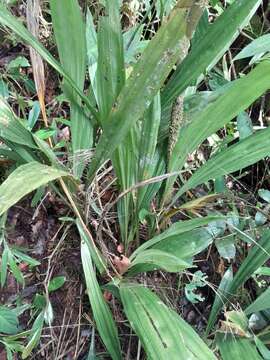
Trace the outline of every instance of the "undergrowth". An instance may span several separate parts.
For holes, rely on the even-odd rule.
[[[260,0],[208,1],[203,0],[131,1],[108,0],[98,1],[54,0],[43,2],[27,0],[0,2],[0,18],[2,47],[0,55],[1,76],[0,83],[0,210],[1,282],[0,331],[0,354],[3,358],[90,359],[238,359],[242,358],[269,359],[269,322],[270,312],[269,272],[270,244],[269,215],[270,200],[269,181],[269,110],[270,66],[269,3]]]

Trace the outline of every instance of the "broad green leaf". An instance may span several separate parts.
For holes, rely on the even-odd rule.
[[[139,337],[146,352],[148,358],[152,360],[156,359],[165,360],[169,359],[174,360],[199,359],[204,360],[216,359],[213,353],[207,347],[193,329],[180,318],[176,313],[172,311],[152,292],[141,285],[129,283],[122,283],[120,286],[120,293],[126,315],[136,333]]]
[[[262,360],[262,359],[257,350],[255,344],[253,344],[251,339],[245,338],[236,337],[232,334],[227,334],[219,333],[217,336],[217,341],[218,347],[220,351],[222,360],[237,360],[241,359],[256,360]]]
[[[96,277],[90,253],[89,248],[86,242],[82,241],[81,244],[81,254],[83,267],[87,289],[88,294],[97,328],[100,336],[105,345],[113,360],[118,360],[122,359],[117,329],[110,310],[103,296],[98,283]]]
[[[253,302],[245,309],[245,314],[249,315],[250,314],[268,309],[270,309],[270,287],[266,290]]]
[[[7,10],[6,6],[0,3],[0,24],[9,28],[17,35],[30,45],[33,48],[63,77],[76,92],[85,103],[90,110],[95,119],[97,118],[97,114],[95,110],[88,99],[77,85],[69,75],[54,58],[46,49],[26,28],[22,23]],[[66,23],[65,26],[66,29]]]
[[[4,306],[0,306],[0,333],[9,334],[16,334],[19,330],[19,323],[18,318],[15,312],[7,307]]]
[[[258,55],[263,54],[270,51],[270,34],[266,34],[261,36],[254,40],[248,45],[241,50],[236,56],[233,60],[238,60],[249,57],[253,57],[254,55]]]
[[[209,319],[207,328],[207,332],[211,329],[216,319],[217,314],[228,301],[236,294],[237,290],[243,286],[246,281],[250,278],[255,271],[267,261],[270,257],[270,230],[266,230],[263,234],[261,239],[253,246],[249,252],[247,257],[242,263],[232,281],[229,276],[229,281],[226,280],[224,283],[226,293],[226,297],[222,296],[219,298],[216,297],[215,303],[216,302],[212,308]]]
[[[193,230],[209,224],[210,223],[218,220],[225,219],[224,217],[216,216],[210,216],[203,218],[199,218],[185,221],[181,221],[173,224],[165,231],[149,240],[137,248],[133,253],[130,258],[130,260],[134,259],[139,253],[147,249],[164,241],[166,243],[167,239],[177,240],[181,234],[185,233],[189,233]]]
[[[42,164],[37,162],[33,162],[21,166],[14,171],[12,173],[0,186],[0,216],[12,206],[18,202],[23,197],[39,187],[62,177],[69,176],[67,172],[48,166]]]
[[[176,236],[169,237],[160,242],[152,247],[152,248],[161,250],[172,254],[184,260],[189,259],[206,249],[213,241],[213,235],[209,229],[205,228],[198,228],[200,229],[195,229],[191,231],[180,234]]]
[[[234,234],[231,234],[224,237],[215,240],[215,246],[216,246],[220,256],[230,261],[230,259],[234,259],[235,255],[236,255],[235,238]]]
[[[219,60],[238,36],[239,32],[249,21],[261,3],[261,0],[238,0],[233,2],[213,24],[209,24],[201,41],[196,44],[182,63],[178,67],[171,79],[166,86],[163,92],[162,99],[162,106],[167,106],[190,85],[198,79],[200,75],[210,70]]]
[[[66,277],[64,276],[57,276],[50,280],[48,287],[48,291],[51,292],[52,292],[59,289],[60,288],[64,285],[66,281]]]
[[[180,171],[184,165],[188,154],[192,153],[205,139],[217,131],[249,106],[268,89],[270,88],[270,76],[266,76],[270,73],[270,62],[266,61],[260,64],[246,76],[231,83],[216,91],[212,96],[215,100],[210,102],[203,110],[197,111],[192,117],[192,114],[185,117],[185,123],[181,129],[178,140],[175,146],[169,166],[171,171]],[[167,183],[167,191],[171,188],[175,178],[171,177]]]
[[[7,140],[17,144],[24,145],[31,148],[38,148],[34,141],[32,135],[26,128],[21,121],[14,113],[7,103],[0,96],[0,136],[3,140]]]
[[[86,69],[86,50],[85,27],[77,0],[65,0],[65,6],[60,0],[50,0],[50,5],[52,17],[53,27],[61,63],[64,69],[70,77],[76,84],[82,93],[83,92]],[[81,105],[81,99],[76,93],[75,89],[70,84],[64,83],[64,91],[71,101],[71,130],[74,159],[74,173],[79,177],[81,176],[84,166],[79,155],[79,153],[92,148],[93,142],[93,131],[91,123],[87,118]]]
[[[210,180],[217,178],[222,175],[225,175],[246,167],[270,155],[270,145],[269,140],[270,132],[270,128],[269,128],[259,131],[236,144],[231,146],[220,152],[205,163],[202,167],[198,169],[176,194],[173,201],[174,201],[186,191]],[[241,158],[238,157],[241,153]]]
[[[91,165],[90,174],[90,179],[92,179],[96,171],[104,160],[108,158],[127,135],[131,128],[144,113],[163,84],[178,58],[181,51],[182,47],[187,41],[186,36],[187,26],[186,11],[181,8],[177,5],[170,18],[167,23],[160,28],[143,53],[126,82],[109,116],[108,122],[109,126],[104,131],[97,146],[96,153]]]
[[[151,265],[150,269],[162,269],[169,272],[178,272],[182,271],[187,268],[191,267],[190,263],[189,263],[170,253],[156,249],[150,249],[139,253],[133,261],[132,261],[130,270],[129,271],[133,272],[133,267],[135,267],[137,273],[139,264],[139,271],[142,272],[148,271],[148,265]]]

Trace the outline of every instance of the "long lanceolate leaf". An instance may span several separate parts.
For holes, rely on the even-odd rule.
[[[64,69],[70,77],[76,84],[82,93],[83,92],[86,69],[86,52],[85,27],[77,0],[65,0],[65,4],[58,0],[51,0],[50,3],[54,31],[61,62]],[[71,128],[74,165],[74,172],[79,178],[83,170],[83,163],[79,154],[85,150],[91,149],[93,144],[93,131],[91,123],[87,118],[81,105],[81,100],[71,85],[64,82],[64,89],[71,102]]]
[[[186,191],[208,181],[208,180],[218,178],[219,176],[228,174],[240,169],[242,169],[270,155],[270,128],[261,130],[238,143],[229,147],[209,160],[198,170],[194,174],[179,191],[174,198],[175,200]]]
[[[127,81],[118,98],[108,120],[109,125],[104,132],[97,147],[90,171],[90,179],[92,179],[96,171],[104,160],[108,158],[126,136],[130,129],[144,113],[149,106],[170,72],[178,58],[183,45],[183,40],[186,44],[186,34],[187,28],[186,9],[176,6],[168,22],[162,26],[143,53]]]
[[[100,120],[105,132],[110,125],[111,119],[109,115],[114,105],[117,98],[125,83],[125,70],[123,44],[123,40],[120,16],[120,5],[118,0],[106,0],[106,16],[101,17],[99,22],[98,43],[98,62],[96,78],[96,88],[94,92],[97,94],[97,100],[100,112]],[[111,157],[121,191],[125,190],[133,185],[135,181],[136,159],[135,160],[136,138],[136,130],[133,127]],[[122,239],[125,244],[129,235],[128,226],[133,213],[132,208],[132,194],[128,193],[118,204],[118,214]]]
[[[157,142],[158,131],[160,123],[161,115],[160,96],[159,92],[155,97],[151,105],[145,114],[144,118],[141,125],[140,133],[139,148],[138,171],[137,180],[140,182],[144,180],[149,179],[156,175],[155,172],[156,168],[155,153]],[[149,201],[147,198],[151,186],[145,186],[138,189],[137,198],[137,211],[139,212],[141,208],[148,209],[149,205]],[[155,185],[160,186],[159,183]]]
[[[162,99],[162,106],[166,107],[180,94],[202,74],[211,69],[219,60],[236,38],[238,36],[239,32],[248,22],[253,15],[260,4],[262,0],[237,0],[227,9],[224,12],[213,24],[209,24],[204,36],[194,47],[182,63],[178,67],[174,75],[167,85],[163,92]]]
[[[261,311],[268,309],[270,309],[270,287],[268,287],[268,289],[263,292],[258,298],[245,309],[245,314],[248,315],[252,313],[258,312]]]
[[[184,360],[189,359],[212,360],[217,359],[210,350],[190,326],[183,321],[176,313],[172,311],[152,292],[148,289],[140,285],[124,283],[120,285],[120,291],[121,299],[123,303],[125,312],[132,326],[139,337],[147,354],[147,358],[153,360],[157,359],[164,360]]]
[[[177,240],[181,234],[191,232],[191,231],[207,225],[212,222],[225,219],[224,217],[216,216],[209,216],[207,217],[194,219],[185,221],[181,221],[173,224],[169,227],[169,229],[156,236],[144,243],[134,251],[130,258],[131,260],[135,258],[138,254],[152,247],[161,243],[162,242],[167,243],[168,239]],[[195,246],[198,247],[198,245]]]
[[[241,265],[239,269],[233,279],[226,286],[226,297],[222,298],[222,301],[219,301],[217,306],[213,307],[211,311],[206,331],[209,332],[211,329],[216,319],[217,314],[222,309],[222,305],[226,304],[243,284],[250,278],[252,274],[270,258],[270,230],[266,230],[263,235],[261,239],[253,247],[250,251],[248,255]]]
[[[221,333],[217,335],[217,344],[220,351],[222,360],[237,360],[241,359],[256,360],[262,360],[262,358],[259,354],[254,343],[252,343],[251,339],[245,338],[236,337],[232,334],[225,334]]]
[[[260,64],[245,77],[235,81],[228,86],[216,100],[212,102],[201,111],[195,113],[190,119],[187,115],[185,119],[185,123],[181,129],[178,140],[176,144],[171,158],[169,167],[171,171],[181,170],[189,153],[192,153],[198,145],[202,143],[206,138],[214,133],[240,113],[247,108],[270,87],[270,62],[266,61]],[[167,192],[171,189],[174,179],[172,178],[167,181]]]
[[[117,329],[110,310],[103,296],[97,281],[94,269],[92,263],[91,255],[88,246],[86,242],[82,241],[81,246],[81,254],[84,273],[87,287],[87,291],[91,305],[96,325],[102,340],[103,341],[113,360],[120,360],[122,359]]]
[[[28,164],[21,166],[14,171],[12,173],[0,186],[0,216],[12,206],[18,202],[23,197],[39,187],[46,184],[51,181],[70,175],[66,172],[49,166],[43,165],[37,162],[33,162]]]
[[[81,90],[69,75],[63,68],[46,49],[25,27],[18,19],[11,14],[3,4],[0,4],[0,24],[9,28],[17,35],[20,37],[26,42],[34,49],[65,79],[81,98],[85,103],[91,112],[95,119],[97,119],[97,114],[95,109],[91,105],[89,99],[85,96]]]

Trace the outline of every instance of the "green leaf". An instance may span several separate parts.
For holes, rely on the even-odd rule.
[[[96,149],[96,153],[91,165],[90,174],[90,179],[92,179],[96,171],[104,160],[110,157],[113,152],[127,135],[131,128],[144,113],[151,103],[153,99],[166,79],[178,58],[184,42],[186,42],[186,30],[187,20],[185,16],[185,11],[177,6],[167,23],[161,27],[157,33],[143,53],[126,82],[109,116],[108,125],[101,137]]]
[[[237,118],[237,128],[239,132],[239,136],[241,140],[253,134],[253,128],[252,121],[248,114],[245,112],[243,112],[239,114]]]
[[[258,194],[260,197],[261,198],[267,202],[270,203],[270,191],[265,189],[260,189],[258,192]]]
[[[141,181],[149,179],[155,175],[156,165],[155,156],[155,152],[157,143],[157,139],[161,116],[160,96],[159,92],[155,97],[152,103],[146,113],[142,122],[140,133],[141,133],[139,147],[138,172],[138,181]],[[148,197],[149,192],[151,185],[148,186],[144,186],[138,189],[137,200],[137,209],[138,213],[142,208],[148,208],[152,197]]]
[[[88,8],[87,10],[86,19],[86,41],[87,53],[88,67],[89,75],[93,92],[94,92],[95,98],[97,101],[97,83],[96,74],[97,70],[98,54],[97,35],[96,32],[93,18],[91,13]]]
[[[150,249],[141,252],[137,255],[134,261],[132,261],[130,270],[132,273],[134,267],[136,268],[136,272],[142,272],[149,271],[148,266],[150,263],[152,270],[162,269],[169,272],[178,272],[182,271],[187,268],[191,267],[190,263],[189,263],[170,253],[165,252],[158,249]],[[139,264],[139,271],[137,269]]]
[[[1,78],[0,81],[0,97],[5,98],[3,99],[8,99],[9,95],[9,91],[8,86]]]
[[[75,83],[82,93],[83,92],[86,69],[86,50],[85,27],[77,0],[65,0],[65,6],[58,0],[50,0],[50,5],[54,32],[62,66],[66,72]],[[72,143],[74,158],[74,173],[80,178],[84,167],[79,155],[79,153],[92,148],[93,144],[93,131],[91,123],[87,118],[81,105],[81,101],[74,88],[70,84],[64,83],[63,89],[66,95],[71,101],[71,125]]]
[[[12,253],[11,252],[9,249],[8,260],[8,261],[10,268],[10,269],[13,275],[18,282],[24,286],[25,285],[25,281],[22,273],[17,265]]]
[[[7,70],[11,70],[15,68],[28,67],[30,67],[29,61],[23,56],[19,56],[15,59],[10,61],[7,67]]]
[[[230,261],[230,259],[234,259],[235,255],[236,255],[235,240],[235,236],[232,234],[221,238],[222,239],[217,239],[215,240],[215,244],[216,246],[220,256]]]
[[[179,137],[174,149],[169,166],[172,171],[180,171],[184,165],[188,155],[194,151],[205,139],[217,131],[249,106],[270,87],[270,75],[268,78],[267,74],[270,74],[270,62],[266,61],[260,64],[246,76],[230,83],[226,85],[212,94],[212,99],[204,108],[200,109],[193,114],[188,114],[184,119],[184,124],[180,130]],[[167,185],[168,191],[173,185],[175,178],[173,177],[168,180]]]
[[[31,332],[31,333],[28,344],[24,347],[22,354],[22,359],[26,359],[31,353],[32,351],[37,345],[39,343],[42,332],[44,321],[44,311],[42,311],[35,320],[32,327]]]
[[[7,103],[0,96],[0,138],[19,144],[24,145],[31,148],[37,148],[37,145],[35,143],[31,134],[25,127],[22,123],[20,119],[16,116]]]
[[[210,223],[218,220],[225,219],[225,217],[217,216],[210,216],[203,218],[199,218],[185,221],[181,221],[173,224],[165,231],[149,240],[137,248],[131,255],[130,260],[134,259],[137,255],[139,253],[147,249],[164,241],[166,243],[167,239],[177,240],[181,234],[185,233],[189,233],[193,230],[209,224]],[[187,241],[190,242],[190,239]]]
[[[29,113],[28,120],[28,127],[31,131],[32,130],[36,123],[40,114],[40,106],[38,101],[35,101],[33,104],[32,108]]]
[[[77,85],[71,78],[69,75],[46,49],[25,27],[19,20],[10,13],[4,5],[0,3],[0,24],[9,28],[31,46],[61,75],[62,75],[69,84],[76,92],[85,103],[90,110],[93,116],[97,119],[97,114],[95,110],[88,99]],[[66,27],[66,23],[64,26]]]
[[[184,260],[189,259],[206,249],[213,241],[213,236],[210,230],[206,228],[198,228],[200,229],[195,229],[191,231],[180,234],[176,236],[169,237],[161,241],[157,244],[152,247],[172,254]]]
[[[207,276],[207,275],[200,271],[196,271],[193,275],[192,279],[189,283],[185,285],[185,295],[188,300],[192,303],[194,304],[205,300],[205,298],[201,296],[200,292],[197,292],[198,288],[198,287],[202,287],[206,286]]]
[[[226,303],[230,295],[230,290],[233,279],[233,272],[232,267],[229,267],[225,273],[221,281],[218,289],[216,293],[215,299],[211,309],[211,311],[207,325],[207,326],[206,332],[207,336],[212,327],[216,319],[218,313],[222,307],[224,303]]]
[[[1,262],[1,270],[0,274],[1,282],[1,287],[3,287],[6,281],[7,275],[8,257],[8,249],[5,247],[2,253]]]
[[[103,125],[107,124],[110,120],[108,116],[118,95],[122,89],[125,82],[125,67],[124,62],[123,41],[120,18],[119,7],[119,0],[106,0],[106,16],[101,17],[99,21],[98,42],[98,55],[97,78],[97,99],[101,115],[100,119]]]
[[[166,107],[171,104],[174,99],[179,95],[201,75],[213,68],[237,37],[240,31],[249,21],[254,14],[261,3],[261,0],[238,0],[233,2],[213,24],[209,23],[204,35],[200,42],[195,45],[185,59],[179,66],[165,88],[162,95],[162,106]]]
[[[234,59],[234,60],[238,60],[249,57],[253,57],[254,55],[258,55],[263,54],[270,51],[270,34],[266,34],[261,36],[254,40],[248,45],[241,50]]]
[[[69,175],[68,173],[58,169],[35,162],[31,162],[31,163],[21,166],[14,171],[0,186],[0,216],[12,206],[18,202],[22,198],[40,186],[44,185],[49,182]]]
[[[88,294],[97,328],[100,336],[105,345],[113,360],[118,360],[122,359],[117,329],[110,310],[106,302],[105,301],[97,281],[95,273],[93,266],[89,248],[86,242],[82,241],[81,244],[81,254],[83,267],[87,289]]]
[[[270,230],[266,230],[263,234],[261,239],[257,242],[254,241],[255,245],[251,249],[248,254],[246,258],[242,263],[232,281],[229,276],[229,281],[224,282],[226,289],[226,297],[223,296],[216,299],[211,311],[209,319],[207,328],[207,332],[211,329],[218,313],[221,309],[236,293],[239,288],[252,276],[255,271],[267,261],[270,257]]]
[[[104,273],[106,270],[106,262],[105,260],[97,248],[94,242],[92,237],[90,237],[90,235],[84,228],[80,220],[78,219],[75,221],[82,241],[87,244],[88,247],[95,265],[97,268],[100,274]]]
[[[259,131],[238,143],[227,148],[208,160],[202,167],[198,169],[177,193],[174,198],[173,203],[180,196],[188,190],[217,177],[231,173],[240,169],[242,169],[270,155],[270,145],[269,140],[270,132],[270,128],[268,128],[263,130]],[[241,154],[241,158],[239,158],[239,154]]]
[[[207,347],[193,329],[180,318],[176,313],[172,311],[153,293],[149,289],[137,284],[122,283],[120,286],[120,293],[125,312],[133,328],[139,337],[146,352],[148,358],[152,360],[156,359],[165,360],[169,359],[174,360],[199,359],[204,360],[216,359],[213,353]]]
[[[269,309],[270,309],[270,287],[262,293],[259,297],[246,308],[244,312],[247,315],[257,312],[263,311]]]
[[[57,276],[50,280],[48,287],[48,291],[51,292],[52,292],[60,288],[64,285],[66,281],[66,277],[64,276]]]
[[[246,338],[235,337],[234,335],[230,334],[226,334],[218,333],[217,336],[217,341],[218,347],[220,351],[222,360],[237,360],[241,359],[256,360],[262,360],[262,359],[256,349],[256,346],[252,343],[250,339]]]
[[[16,334],[19,330],[19,323],[17,315],[10,309],[6,307],[2,306],[0,306],[0,332],[6,334]]]

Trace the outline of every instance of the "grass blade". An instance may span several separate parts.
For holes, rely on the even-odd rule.
[[[239,269],[234,277],[232,281],[229,281],[226,286],[226,298],[224,297],[218,303],[215,307],[212,308],[209,319],[207,328],[207,332],[210,330],[216,319],[217,314],[228,301],[235,295],[237,291],[252,275],[255,271],[267,261],[270,257],[270,230],[266,230],[263,235],[259,242],[255,244],[249,252],[247,257],[242,263]]]
[[[237,37],[240,31],[249,21],[261,3],[261,0],[239,0],[233,2],[213,24],[209,24],[204,36],[199,43],[196,44],[182,63],[178,67],[173,76],[166,86],[162,94],[162,107],[166,108],[179,95],[201,75],[208,71],[215,65]]]
[[[50,0],[50,5],[54,32],[61,62],[64,69],[70,77],[76,84],[83,93],[86,69],[86,50],[85,27],[77,0],[65,0],[65,7],[60,0]],[[73,154],[74,170],[75,175],[79,177],[81,176],[84,166],[79,154],[85,150],[89,150],[93,145],[93,129],[91,123],[87,118],[81,105],[81,100],[71,85],[64,82],[63,88],[71,103],[71,127]]]
[[[217,98],[213,97],[214,101],[209,103],[204,109],[195,113],[191,118],[187,117],[185,120],[185,125],[181,128],[178,140],[175,146],[169,166],[172,171],[177,171],[182,169],[189,153],[193,152],[199,144],[203,142],[206,138],[214,133],[240,113],[247,108],[270,87],[270,62],[266,61],[260,64],[246,76],[229,84],[229,86],[224,88],[221,93],[217,89]],[[168,193],[176,179],[172,178],[168,180],[166,192]]]
[[[11,14],[3,4],[0,4],[0,24],[9,28],[17,35],[20,37],[34,49],[63,77],[76,92],[84,102],[86,104],[94,118],[97,119],[97,112],[92,106],[90,102],[80,89],[67,73],[61,66],[39,41],[32,35],[18,19]]]
[[[258,298],[245,309],[245,314],[248,315],[253,313],[262,311],[268,309],[270,309],[270,287],[262,293]]]
[[[269,140],[270,132],[270,128],[261,130],[236,144],[227,148],[209,160],[198,170],[194,174],[177,193],[174,198],[173,203],[180,196],[189,189],[193,188],[200,184],[207,182],[208,180],[218,178],[219,176],[228,174],[240,169],[242,169],[262,159],[270,154],[270,144]],[[239,154],[241,154],[241,159],[239,158]]]
[[[96,325],[102,340],[103,341],[113,360],[118,360],[122,359],[117,329],[110,310],[106,302],[105,301],[97,281],[89,249],[87,244],[83,240],[81,243],[81,254],[84,273],[87,287],[87,291],[91,305]]]
[[[96,171],[104,160],[108,158],[127,135],[131,128],[144,113],[149,106],[173,67],[179,56],[183,39],[186,39],[186,15],[183,9],[176,7],[167,23],[161,27],[157,33],[143,53],[140,59],[135,66],[123,89],[118,97],[113,110],[110,114],[108,121],[109,126],[105,130],[97,146],[96,152],[90,171],[90,179],[91,181]]]

